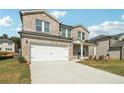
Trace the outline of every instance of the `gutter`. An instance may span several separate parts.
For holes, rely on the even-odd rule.
[[[72,38],[67,38],[60,36],[54,35],[43,33],[39,32],[41,33],[36,32],[26,31],[20,31],[22,32],[17,32],[20,34],[21,38],[24,37],[32,38],[43,39],[55,40],[59,40],[63,41],[72,42]]]

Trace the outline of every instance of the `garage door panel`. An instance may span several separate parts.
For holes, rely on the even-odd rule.
[[[45,46],[35,45],[31,45],[31,61],[57,61],[64,60],[62,61],[67,60],[68,60],[68,48],[67,47],[63,47],[51,46]]]
[[[44,47],[40,46],[42,47],[38,46],[33,46],[31,49],[31,55],[32,61],[40,61],[41,59],[40,60],[41,56],[43,60],[44,58],[44,62],[49,56],[49,52],[48,54],[49,50]],[[46,54],[46,52],[47,52],[47,53]]]
[[[60,48],[56,49],[55,51],[53,50],[54,55],[53,53],[52,57],[53,55],[53,60],[58,59],[59,60],[60,59],[67,60],[68,58],[68,50],[64,48],[58,49]],[[61,51],[60,52],[60,50],[61,50]]]

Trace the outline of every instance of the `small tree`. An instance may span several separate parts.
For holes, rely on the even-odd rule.
[[[12,40],[15,44],[16,51],[18,52],[18,49],[22,48],[21,47],[21,41],[19,37],[16,37],[14,36],[9,39]]]
[[[22,56],[20,56],[17,58],[18,62],[22,63],[26,63],[27,62],[25,58]]]
[[[0,38],[4,38],[9,39],[9,36],[7,34],[3,34]]]

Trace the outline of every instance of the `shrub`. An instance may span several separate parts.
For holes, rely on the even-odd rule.
[[[20,56],[16,59],[21,63],[26,63],[27,62],[25,58],[22,56]]]
[[[91,59],[93,58],[91,54],[89,57],[89,60],[93,60]]]
[[[97,60],[96,54],[93,59],[93,60]]]
[[[99,60],[104,60],[104,56],[102,54],[100,57],[99,55]]]

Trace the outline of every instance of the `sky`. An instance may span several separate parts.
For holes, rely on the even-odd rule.
[[[120,33],[124,33],[124,9],[105,9],[48,9],[47,11],[51,14],[55,16],[57,18],[63,23],[69,25],[77,25],[81,24],[82,25],[87,29],[89,30],[90,34],[89,33],[89,38],[92,38],[99,35],[112,35]],[[21,22],[19,12],[21,10],[15,9],[0,9],[0,37],[3,34],[8,34],[10,36],[19,36],[18,31],[22,30],[21,29]]]

